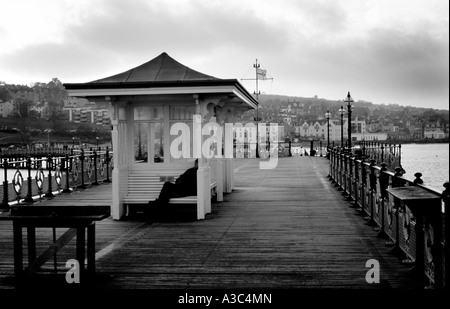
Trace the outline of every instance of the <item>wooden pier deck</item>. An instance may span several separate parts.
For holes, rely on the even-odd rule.
[[[280,158],[276,170],[259,170],[257,159],[237,159],[235,166],[235,190],[230,194],[225,194],[223,202],[212,204],[212,213],[207,215],[205,220],[195,221],[195,209],[172,209],[175,213],[174,217],[149,221],[141,217],[118,221],[106,219],[96,224],[96,258],[97,278],[89,287],[96,289],[110,288],[115,289],[237,289],[243,288],[260,289],[268,288],[283,289],[309,288],[318,289],[424,289],[409,273],[410,266],[401,263],[401,258],[391,254],[384,240],[376,238],[376,233],[356,212],[328,180],[328,160],[320,157],[295,157],[291,158]],[[50,205],[101,205],[110,202],[111,183],[56,197],[43,203]],[[13,261],[12,223],[0,220],[0,288],[12,288]],[[370,258],[380,262],[380,283],[366,283],[366,263]],[[65,261],[74,257],[74,245],[68,244],[58,256],[58,269],[64,270]],[[51,229],[43,230],[37,233],[38,249],[51,241]],[[66,284],[62,278],[61,285]]]

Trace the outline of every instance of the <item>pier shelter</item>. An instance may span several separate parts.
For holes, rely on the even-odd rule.
[[[243,112],[257,107],[258,103],[237,79],[221,79],[195,71],[173,59],[165,52],[155,58],[141,65],[119,74],[85,83],[65,83],[65,87],[70,97],[83,97],[95,102],[109,102],[112,127],[112,143],[113,147],[112,198],[111,212],[113,219],[120,220],[127,212],[128,206],[134,204],[144,204],[157,197],[164,182],[173,180],[187,169],[198,159],[197,182],[197,196],[170,199],[170,203],[183,204],[197,204],[197,219],[203,219],[211,210],[212,191],[219,202],[223,199],[223,192],[230,192],[233,188],[233,158],[223,156],[227,141],[227,132],[225,124],[238,122]]]

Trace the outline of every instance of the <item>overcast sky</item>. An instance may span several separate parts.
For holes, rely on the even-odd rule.
[[[87,82],[122,72],[148,61],[164,52],[190,68],[220,78],[236,78],[253,94],[256,82],[241,80],[255,77],[254,65],[256,58],[272,80],[259,81],[259,90],[264,93],[342,100],[350,92],[355,101],[364,100],[379,104],[397,103],[401,105],[449,109],[449,0],[194,0],[0,0],[0,80],[10,84],[28,84],[32,82],[48,82],[55,76],[65,83]]]

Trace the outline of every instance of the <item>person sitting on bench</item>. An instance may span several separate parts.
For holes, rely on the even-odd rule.
[[[149,206],[160,208],[162,208],[167,205],[170,199],[173,198],[197,195],[197,178],[198,162],[198,158],[195,162],[194,167],[188,169],[176,179],[175,183],[169,182],[165,182],[162,188],[158,198],[154,201],[149,201]]]

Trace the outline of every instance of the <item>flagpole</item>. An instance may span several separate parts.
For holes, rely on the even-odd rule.
[[[259,153],[259,105],[259,101],[256,107],[256,121],[257,129],[256,154],[256,158],[260,158]],[[260,63],[259,65],[257,58],[255,64],[253,64],[254,69],[255,67],[256,75],[256,79],[255,77],[256,85],[256,90],[254,93],[256,96],[256,101],[258,101],[258,96],[260,92],[258,88],[258,70],[260,67]],[[264,72],[262,80],[269,80],[267,79],[273,80],[273,78],[268,78],[265,76],[265,72]],[[254,80],[252,79],[240,79],[243,80]]]
[[[258,110],[259,106],[258,95],[259,94],[258,87],[258,69],[260,66],[260,64],[258,64],[258,60],[256,58],[256,63],[253,65],[255,69],[256,75],[256,89],[255,93],[256,97],[256,101],[258,101],[258,103],[256,111],[256,124],[257,128],[256,133],[256,158],[260,158],[259,153],[259,117]]]

